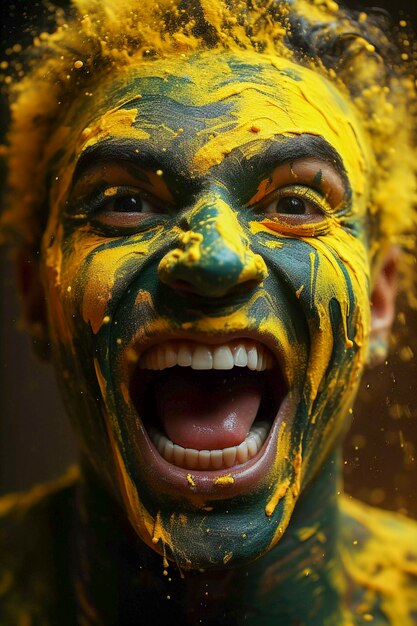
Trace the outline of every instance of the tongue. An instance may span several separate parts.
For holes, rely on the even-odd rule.
[[[173,442],[186,448],[214,450],[239,445],[245,438],[256,417],[261,401],[264,389],[264,378],[262,374],[244,369],[236,369],[229,371],[196,371],[186,368],[173,368],[163,372],[156,383],[155,393],[158,415],[166,434]]]

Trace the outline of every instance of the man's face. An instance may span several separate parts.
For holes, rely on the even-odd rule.
[[[366,181],[370,165],[369,148],[346,98],[319,74],[283,60],[246,52],[239,56],[211,52],[139,64],[126,75],[106,82],[73,108],[57,142],[64,145],[51,194],[51,213],[43,244],[43,271],[54,357],[64,394],[86,460],[122,506],[141,539],[185,568],[228,567],[253,558],[270,549],[283,535],[299,495],[343,433],[365,356],[369,329],[369,262],[365,219]]]

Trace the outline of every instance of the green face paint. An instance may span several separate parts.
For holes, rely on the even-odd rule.
[[[298,498],[344,431],[366,353],[370,322],[369,295],[371,276],[365,220],[365,182],[374,164],[361,126],[344,96],[315,72],[282,60],[245,52],[238,56],[208,53],[139,65],[121,78],[103,84],[84,111],[74,107],[66,122],[67,149],[59,159],[52,194],[52,211],[43,243],[44,272],[54,353],[71,416],[81,440],[84,459],[124,508],[136,532],[147,544],[185,568],[230,567],[258,557],[274,546],[284,533]]]

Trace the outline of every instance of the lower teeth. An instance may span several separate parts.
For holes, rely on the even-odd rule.
[[[153,428],[150,431],[150,436],[152,441],[160,454],[166,461],[184,469],[203,470],[219,470],[242,464],[254,458],[262,447],[267,437],[270,427],[269,422],[256,422],[251,428],[245,439],[240,445],[216,450],[198,450],[191,448],[185,448],[172,442],[165,436]]]

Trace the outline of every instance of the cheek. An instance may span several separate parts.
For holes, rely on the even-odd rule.
[[[369,284],[369,262],[366,248],[361,241],[340,228],[336,228],[326,235],[302,239],[288,238],[271,234],[264,242],[271,245],[275,241],[281,244],[269,258],[269,265],[275,268],[275,274],[285,281],[294,302],[293,315],[308,328],[309,353],[306,377],[306,399],[309,405],[313,403],[324,381],[329,378],[329,372],[344,368],[352,372],[357,371],[363,364],[370,327]]]
[[[72,335],[80,331],[80,324],[95,336],[103,326],[111,321],[112,312],[121,293],[124,293],[133,277],[138,275],[143,264],[148,258],[156,241],[160,237],[158,232],[153,237],[146,236],[146,241],[140,236],[116,239],[110,239],[94,236],[90,233],[80,230],[75,233],[63,244],[58,240],[47,254],[45,286],[47,290],[51,321],[56,330],[59,340],[64,343],[71,342]]]

